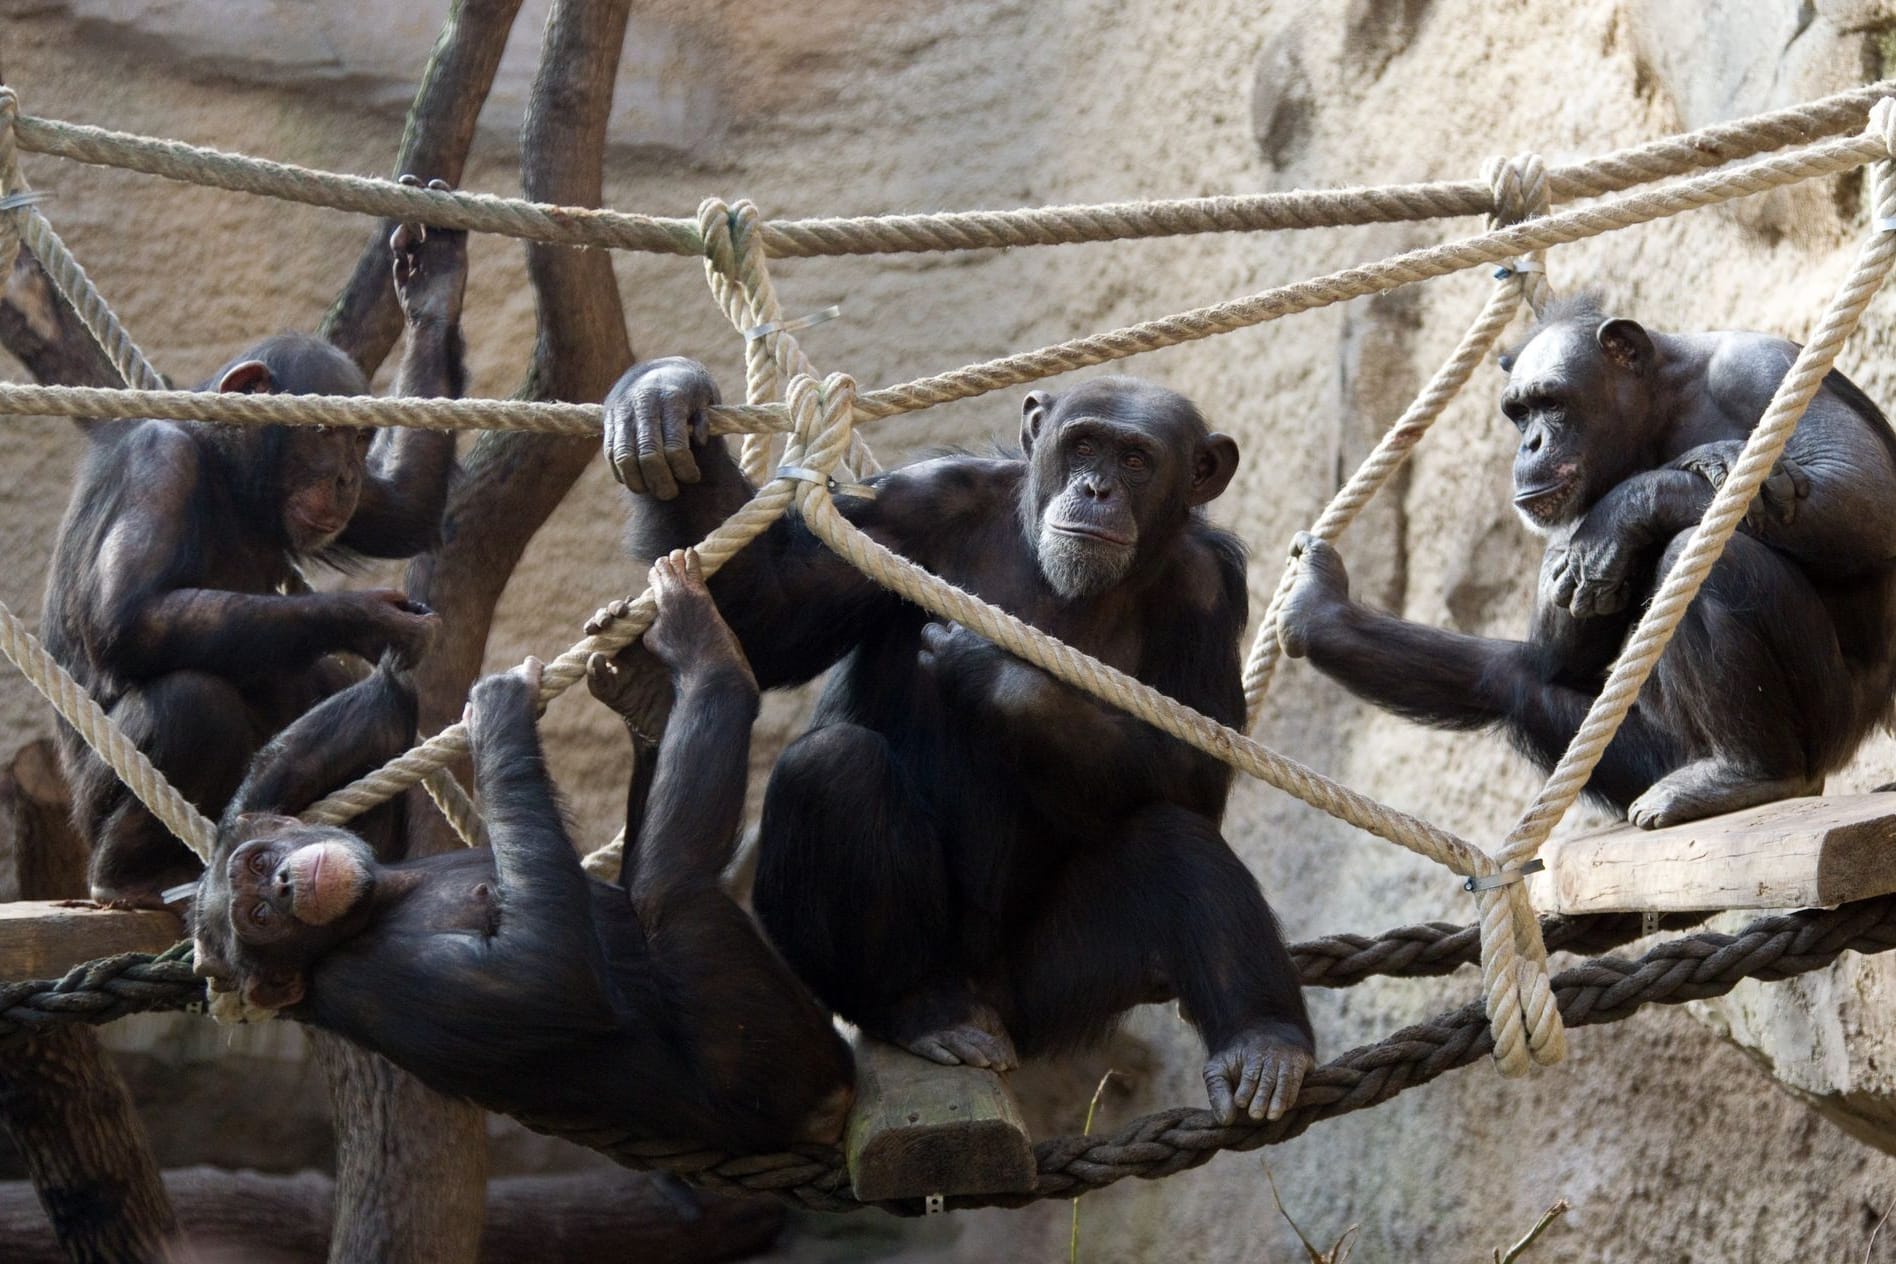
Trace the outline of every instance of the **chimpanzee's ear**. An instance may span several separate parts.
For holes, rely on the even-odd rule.
[[[269,369],[263,362],[254,359],[240,362],[232,367],[221,377],[216,388],[219,393],[269,393],[274,390],[275,384]]]
[[[298,1004],[305,996],[305,981],[302,971],[278,969],[265,969],[252,974],[245,980],[242,990],[242,1000],[249,1007],[275,1011]]]
[[[1199,444],[1195,453],[1190,487],[1187,496],[1187,504],[1198,507],[1216,498],[1224,492],[1235,473],[1239,462],[1239,449],[1234,439],[1221,433],[1211,433]]]
[[[1042,424],[1052,408],[1054,397],[1052,393],[1042,390],[1028,392],[1023,401],[1020,443],[1024,454],[1031,455],[1034,444],[1038,438]]]
[[[1635,320],[1616,317],[1603,321],[1596,330],[1596,342],[1618,368],[1641,374],[1652,362],[1654,349],[1650,336]]]

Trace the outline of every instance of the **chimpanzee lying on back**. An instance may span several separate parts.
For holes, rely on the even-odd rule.
[[[413,739],[413,690],[388,660],[369,678],[301,718],[260,755],[224,820],[194,908],[198,968],[218,989],[341,1035],[390,1059],[435,1088],[554,1132],[623,1128],[629,1137],[687,1140],[742,1152],[838,1138],[851,1094],[850,1054],[829,1020],[718,884],[738,831],[757,690],[743,655],[706,592],[695,554],[679,553],[653,566],[660,615],[643,642],[670,673],[675,700],[648,794],[634,782],[621,887],[585,875],[564,828],[535,728],[538,664],[476,684],[468,714],[476,783],[494,846],[387,865],[358,834],[288,819],[324,792],[397,754]],[[594,692],[610,703],[635,693],[624,672],[599,658],[592,665]]]
[[[1658,334],[1580,298],[1550,311],[1511,363],[1502,409],[1522,433],[1514,469],[1516,509],[1548,541],[1529,638],[1522,642],[1483,639],[1415,625],[1351,602],[1342,560],[1329,545],[1304,538],[1302,572],[1279,623],[1282,645],[1373,702],[1423,722],[1451,728],[1504,727],[1536,763],[1550,768],[1572,739],[1638,614],[1679,555],[1795,357],[1793,343],[1756,333]],[[1647,827],[1678,823],[1792,795],[1816,793],[1890,711],[1896,688],[1896,438],[1880,411],[1842,373],[1830,373],[1745,520],[1724,551],[1589,782],[1588,791]]]

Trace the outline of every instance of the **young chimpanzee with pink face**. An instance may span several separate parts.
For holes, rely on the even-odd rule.
[[[901,600],[828,550],[792,515],[722,566],[711,585],[765,688],[800,683],[834,666],[811,728],[781,756],[766,792],[754,905],[772,939],[821,998],[868,1032],[938,1061],[1008,1069],[1020,1054],[1056,1052],[1099,1038],[1134,1004],[1176,997],[1207,1043],[1206,1092],[1222,1119],[1277,1117],[1294,1101],[1314,1048],[1297,974],[1258,884],[1219,833],[1232,773],[1225,765]],[[842,497],[838,508],[869,535],[948,580],[1226,724],[1242,723],[1239,647],[1247,606],[1241,547],[1202,515],[1235,474],[1239,452],[1180,394],[1130,378],[1098,378],[1059,394],[1032,391],[1023,403],[1020,456],[947,455],[876,476],[874,498]],[[649,555],[699,538],[744,502],[752,491],[706,418],[718,390],[701,365],[672,358],[634,367],[606,400],[606,448],[618,476],[634,491],[633,548]]]
[[[626,859],[617,886],[587,877],[567,834],[535,729],[539,664],[477,683],[468,713],[475,780],[493,847],[385,864],[391,822],[382,808],[357,822],[358,832],[305,825],[287,816],[405,749],[414,736],[414,694],[393,661],[297,721],[262,752],[227,813],[193,910],[198,968],[217,989],[336,1033],[385,1056],[433,1087],[549,1131],[626,1140],[676,1139],[749,1153],[839,1137],[851,1095],[850,1053],[828,1018],[719,884],[738,833],[758,687],[704,585],[695,553],[677,553],[652,569],[660,613],[639,651],[589,665],[593,693],[631,721],[655,671],[669,670],[672,706],[649,787],[635,778],[628,798]]]
[[[213,818],[221,812],[254,753],[284,725],[353,678],[335,654],[415,660],[432,640],[437,620],[396,591],[311,592],[300,564],[414,556],[434,546],[454,466],[453,432],[135,421],[95,426],[55,546],[41,628],[48,649],[191,802]],[[166,889],[198,874],[198,860],[133,798],[96,755],[62,725],[59,744],[77,828],[90,843],[93,898],[118,905],[157,905]],[[458,397],[465,385],[459,324],[466,271],[466,233],[402,224],[391,237],[395,286],[407,321],[397,394]],[[222,369],[204,388],[226,392],[367,395],[370,387],[359,368],[330,343],[290,333],[264,340]]]
[[[1547,541],[1528,640],[1491,640],[1420,626],[1354,603],[1341,557],[1326,543],[1304,536],[1302,571],[1280,619],[1281,644],[1370,701],[1439,728],[1504,728],[1537,764],[1549,769],[1571,741],[1643,607],[1678,557],[1795,357],[1795,344],[1756,332],[1658,334],[1580,298],[1551,309],[1511,360],[1501,409],[1521,434],[1514,466],[1514,507]],[[1646,828],[1677,823],[1793,795],[1813,794],[1890,715],[1896,676],[1896,436],[1878,408],[1840,372],[1826,377],[1737,534],[1731,538],[1586,789]]]

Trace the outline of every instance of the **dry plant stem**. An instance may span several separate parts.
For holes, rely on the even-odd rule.
[[[1533,1227],[1518,1241],[1504,1252],[1499,1249],[1495,1250],[1495,1264],[1514,1264],[1533,1243],[1559,1218],[1569,1211],[1571,1204],[1567,1199],[1561,1198],[1548,1207]]]

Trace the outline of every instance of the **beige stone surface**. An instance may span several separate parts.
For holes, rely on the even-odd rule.
[[[1893,18],[1885,4],[1694,0],[1277,0],[1187,0],[1161,7],[1106,0],[777,3],[654,0],[638,6],[606,188],[616,206],[688,215],[703,195],[748,196],[780,215],[1019,205],[1471,176],[1488,154],[1533,150],[1560,161],[1839,87],[1880,71]],[[1890,1144],[1891,966],[1875,960],[1717,1004],[1576,1034],[1568,1064],[1518,1083],[1480,1066],[1260,1155],[1230,1155],[1163,1183],[1128,1182],[1082,1203],[1087,1261],[1302,1259],[1275,1210],[1259,1164],[1268,1161],[1291,1214],[1320,1240],[1360,1223],[1359,1260],[1472,1260],[1513,1239],[1557,1196],[1575,1210],[1532,1254],[1535,1261],[1858,1259],[1896,1188],[1896,1166],[1803,1104]],[[9,4],[3,68],[29,110],[349,171],[385,171],[399,135],[400,104],[442,5],[248,5],[235,0]],[[789,311],[841,303],[845,316],[805,335],[816,361],[876,385],[1240,294],[1478,228],[1469,221],[933,257],[789,262],[777,270]],[[1454,343],[1489,284],[1478,272],[1159,354],[1126,366],[1186,391],[1244,445],[1248,460],[1216,515],[1251,542],[1254,602],[1272,590],[1282,549]],[[186,379],[209,369],[249,334],[314,322],[368,230],[363,220],[28,157],[50,215],[162,368]],[[1840,179],[1554,251],[1554,285],[1599,284],[1614,307],[1665,328],[1752,327],[1800,337],[1820,314],[1863,227],[1861,181]],[[1343,547],[1367,593],[1414,618],[1499,636],[1523,627],[1535,547],[1504,506],[1510,436],[1491,404],[1499,373],[1482,373],[1426,444],[1395,497],[1363,519]],[[1293,664],[1268,707],[1264,738],[1380,797],[1486,842],[1504,832],[1534,780],[1498,739],[1428,733],[1368,710]],[[1470,915],[1446,873],[1253,784],[1235,796],[1229,830],[1295,937]],[[536,543],[503,606],[489,661],[561,649],[596,603],[639,582],[620,552],[618,495],[595,469]],[[1147,1010],[1107,1052],[1022,1077],[1042,1132],[1074,1130],[1106,1064],[1135,1073],[1103,1103],[1100,1127],[1200,1095],[1197,1041],[1167,1011]],[[1058,1204],[905,1226],[873,1215],[805,1224],[795,1258],[1056,1259],[1065,1253],[1070,1209]],[[0,600],[33,615],[78,439],[63,421],[9,421],[0,467]],[[700,355],[734,383],[739,355],[691,260],[620,257],[618,273],[638,351]],[[477,390],[504,395],[524,367],[532,313],[516,243],[477,241],[468,322]],[[573,697],[547,718],[554,763],[589,838],[611,831],[626,755],[599,709]],[[1312,996],[1322,1047],[1334,1054],[1474,995],[1468,975]],[[1000,396],[876,425],[870,437],[885,457],[1011,435],[1015,402]],[[527,18],[466,183],[515,190],[512,122],[535,31]],[[1896,296],[1879,296],[1843,364],[1874,397],[1896,403]],[[15,678],[0,673],[0,727],[13,745],[48,731],[46,711]],[[1879,740],[1839,784],[1863,789],[1892,778],[1890,744]],[[800,704],[777,700],[759,733],[757,783]]]

